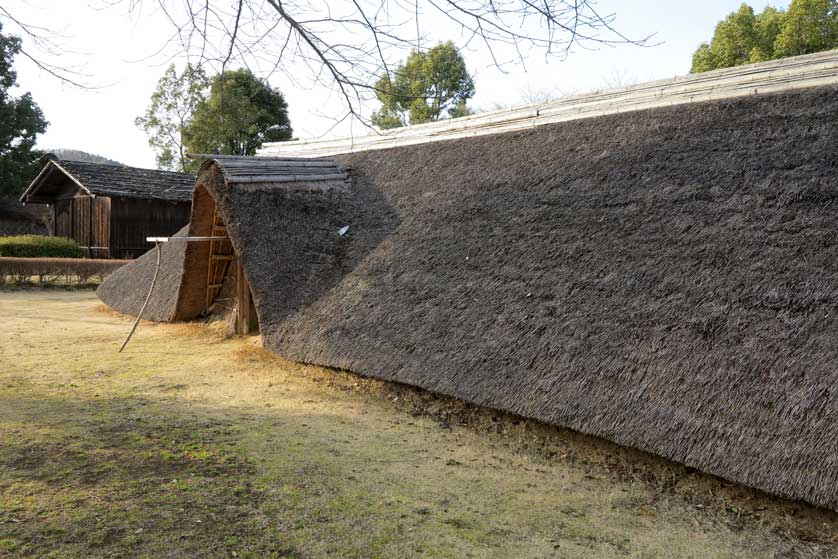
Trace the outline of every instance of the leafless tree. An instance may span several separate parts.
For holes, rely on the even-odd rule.
[[[309,88],[316,84],[327,86],[338,93],[344,109],[334,125],[352,116],[367,124],[361,113],[363,104],[375,96],[375,82],[384,72],[392,74],[391,65],[412,49],[421,49],[440,22],[459,35],[458,46],[487,52],[494,66],[502,70],[515,63],[525,65],[530,56],[564,59],[575,50],[621,45],[648,45],[651,37],[629,38],[615,27],[615,13],[600,13],[595,0],[114,0],[112,0],[100,0],[105,7],[127,7],[128,13],[141,19],[148,10],[160,10],[172,27],[169,43],[159,46],[161,53],[174,44],[178,55],[186,54],[194,66],[208,65],[223,73],[231,63],[247,67],[266,80],[278,72],[297,87]],[[71,86],[93,88],[80,68],[56,63],[67,50],[59,32],[19,19],[7,8],[0,6],[0,23],[12,23],[26,41],[20,53],[44,71]]]
[[[98,87],[90,83],[90,77],[79,66],[56,63],[69,52],[62,43],[66,38],[61,32],[20,18],[9,7],[0,5],[0,22],[3,26],[3,33],[21,34],[23,41],[18,53],[33,63],[36,67],[69,86],[85,89],[93,89]]]
[[[345,108],[338,122],[353,116],[366,123],[361,114],[362,104],[374,96],[376,80],[410,49],[420,49],[428,41],[430,26],[439,26],[441,21],[460,34],[459,45],[463,48],[479,48],[488,53],[494,65],[503,70],[511,63],[525,64],[529,56],[566,57],[576,48],[587,49],[625,44],[646,45],[651,37],[629,38],[614,27],[615,14],[599,12],[594,0],[333,0],[328,2],[320,0],[105,0],[112,5],[127,6],[130,13],[141,14],[143,10],[156,9],[163,13],[172,26],[172,40],[194,65],[209,63],[222,72],[232,63],[246,66],[265,79],[278,72],[297,86],[310,87],[316,82],[338,92]]]
[[[627,72],[625,69],[613,68],[609,74],[602,77],[602,86],[606,89],[615,89],[628,87],[639,83],[642,81],[636,76]]]

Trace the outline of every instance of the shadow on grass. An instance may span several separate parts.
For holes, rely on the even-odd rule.
[[[37,387],[23,382],[15,393],[0,391],[0,426],[7,440],[0,448],[0,503],[0,556],[27,557],[101,557],[302,558],[301,547],[319,549],[318,555],[344,558],[421,556],[421,548],[440,557],[457,557],[461,551],[490,556],[503,545],[523,545],[533,534],[547,530],[558,544],[585,548],[589,557],[635,556],[663,557],[643,539],[669,537],[668,527],[678,524],[669,519],[643,534],[594,522],[603,512],[551,503],[530,527],[529,518],[511,519],[503,501],[493,501],[493,495],[517,490],[512,486],[495,485],[482,501],[469,498],[481,474],[456,460],[445,461],[447,449],[436,447],[443,467],[437,471],[464,477],[460,486],[438,478],[439,487],[421,486],[435,475],[416,471],[416,480],[399,477],[405,471],[385,464],[411,461],[400,443],[402,435],[386,426],[372,438],[383,441],[377,447],[364,440],[364,425],[340,432],[339,426],[351,418],[326,411],[294,411],[248,407],[213,408],[192,405],[166,397],[67,398],[41,394]],[[809,548],[797,541],[771,536],[771,542],[756,541],[767,533],[753,529],[747,544],[788,557],[830,557],[831,548]],[[260,437],[276,467],[266,478],[255,461],[260,454],[243,452],[242,439]],[[621,504],[632,517],[649,502],[645,499]],[[715,519],[703,518],[696,531],[709,530]],[[569,497],[570,504],[591,495],[580,493]],[[496,507],[489,515],[474,508]],[[179,390],[184,384],[158,388]]]
[[[231,424],[183,413],[146,412],[153,404],[141,398],[76,401],[52,398],[0,397],[0,424],[11,427],[4,445],[0,445],[0,498],[8,506],[0,507],[0,524],[4,533],[0,555],[35,557],[110,557],[114,556],[185,557],[300,558],[261,510],[262,496],[252,485],[254,467],[247,458],[232,450],[237,435]]]

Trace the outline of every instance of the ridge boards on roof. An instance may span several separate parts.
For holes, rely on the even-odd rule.
[[[340,173],[340,174],[295,175],[229,175],[226,180],[230,183],[292,183],[312,181],[318,182],[325,181],[338,181],[347,179],[347,174]]]
[[[573,120],[675,105],[725,99],[830,85],[838,85],[838,50],[830,51],[661,80],[615,89],[563,98],[545,103],[384,131],[374,135],[328,140],[303,140],[268,143],[256,153],[261,157],[319,157],[468,137],[524,130],[537,126]]]
[[[248,156],[238,156],[195,154],[188,154],[193,159],[202,158],[206,160],[205,165],[209,162],[214,163],[222,172],[227,183],[304,183],[328,181],[342,181],[348,178],[346,170],[338,165],[334,159],[323,159],[319,160],[284,158],[264,158]]]
[[[257,166],[267,167],[271,167],[279,165],[289,167],[332,167],[338,164],[334,159],[319,159],[315,160],[290,157],[267,157],[241,156],[202,154],[188,154],[189,158],[213,160],[217,162],[226,168],[242,167],[245,168],[253,168]]]

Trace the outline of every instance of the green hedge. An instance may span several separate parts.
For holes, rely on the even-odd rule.
[[[85,254],[83,249],[74,240],[62,238],[34,235],[25,235],[21,236],[0,237],[0,257],[23,257],[34,258],[39,257],[62,258],[83,258]]]

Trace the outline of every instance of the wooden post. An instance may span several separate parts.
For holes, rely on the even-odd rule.
[[[87,206],[88,204],[89,218],[88,245],[88,254],[89,258],[96,258],[96,256],[93,252],[93,247],[98,245],[100,243],[94,242],[94,200],[92,197],[88,197]]]
[[[237,299],[235,323],[235,334],[244,335],[250,333],[250,316],[251,298],[249,286],[244,271],[245,270],[238,259],[236,262],[236,295]]]

